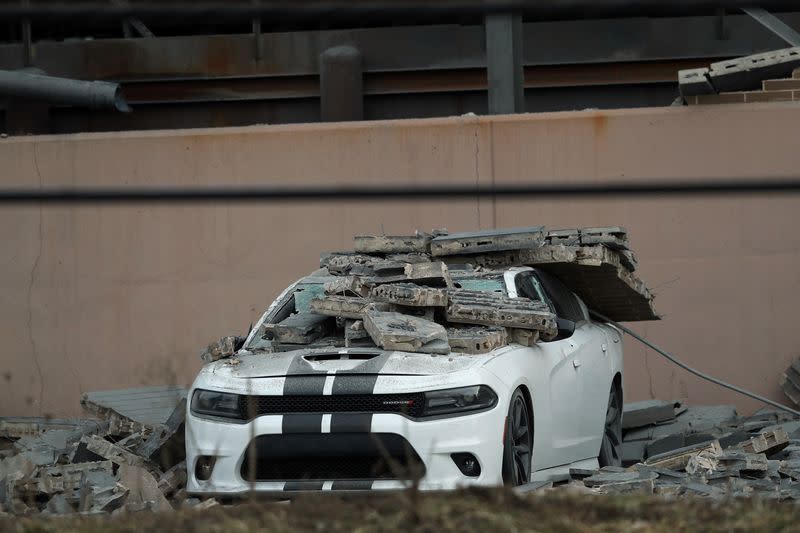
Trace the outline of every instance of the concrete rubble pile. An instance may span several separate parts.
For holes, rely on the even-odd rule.
[[[201,505],[199,500],[185,497],[186,476],[183,425],[186,407],[186,389],[174,386],[163,386],[83,394],[81,401],[85,411],[96,419],[57,419],[30,417],[0,417],[0,513],[19,515],[39,513],[48,515],[117,513],[147,510],[164,511],[180,506]]]
[[[286,351],[306,347],[359,346],[435,354],[487,352],[511,342],[530,346],[541,340],[551,340],[557,335],[557,320],[546,303],[524,297],[508,297],[502,289],[480,290],[480,280],[502,279],[505,268],[530,265],[554,275],[583,298],[588,307],[616,320],[634,321],[659,319],[653,309],[653,296],[635,274],[637,262],[628,245],[627,232],[621,227],[589,228],[548,231],[542,226],[466,233],[450,234],[443,230],[404,236],[362,235],[354,237],[354,251],[323,254],[315,278],[324,280],[324,291],[313,296],[305,309],[297,309],[260,328],[256,335],[271,344],[266,351]],[[231,356],[242,339],[229,336],[210,346],[201,356],[207,362]]]
[[[654,400],[627,404],[623,412],[622,467],[605,467],[597,471],[570,471],[573,481],[600,493],[641,492],[672,496],[697,496],[718,499],[726,497],[757,496],[771,499],[800,501],[800,419],[780,410],[763,409],[748,417],[740,417],[732,406],[710,406],[684,407],[680,403]]]

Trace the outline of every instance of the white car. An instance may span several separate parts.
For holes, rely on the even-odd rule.
[[[614,327],[593,321],[584,303],[556,278],[535,268],[515,267],[488,277],[452,276],[457,286],[546,301],[558,318],[559,332],[557,339],[527,347],[512,343],[487,353],[437,355],[391,351],[361,347],[311,347],[271,353],[259,326],[280,321],[293,312],[307,310],[311,298],[322,294],[327,275],[323,269],[289,286],[266,311],[234,357],[205,364],[192,386],[186,421],[188,492],[195,494],[236,495],[252,490],[285,494],[290,491],[399,489],[416,479],[421,489],[450,489],[470,485],[516,485],[565,475],[570,469],[620,464],[622,385],[622,333]]]

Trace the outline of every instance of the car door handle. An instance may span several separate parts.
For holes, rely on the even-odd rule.
[[[573,359],[572,363],[574,368],[576,368],[576,369],[581,366],[581,362],[577,359]]]

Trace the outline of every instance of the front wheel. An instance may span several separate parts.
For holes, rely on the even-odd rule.
[[[620,466],[622,463],[621,454],[622,432],[622,392],[616,380],[612,385],[609,395],[607,411],[605,420],[603,438],[598,458],[599,466]]]
[[[533,441],[533,428],[530,422],[529,410],[522,391],[518,388],[511,397],[506,422],[504,441],[502,471],[504,483],[513,486],[523,485],[529,481],[531,470],[531,457]]]

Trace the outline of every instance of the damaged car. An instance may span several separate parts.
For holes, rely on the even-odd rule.
[[[414,482],[423,490],[451,489],[471,485],[519,485],[567,473],[569,469],[620,464],[623,363],[622,334],[616,328],[593,319],[584,300],[549,269],[517,264],[503,268],[457,257],[445,262],[431,255],[433,235],[424,249],[399,255],[394,247],[368,255],[349,254],[325,258],[321,269],[289,286],[268,308],[245,338],[223,340],[226,347],[210,350],[205,364],[190,389],[186,420],[187,490],[194,494],[234,495],[254,491],[280,494],[303,491],[401,489]],[[549,246],[541,229],[535,252]],[[496,263],[499,250],[483,255]]]

